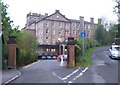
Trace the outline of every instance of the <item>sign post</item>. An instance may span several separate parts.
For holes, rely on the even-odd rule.
[[[84,58],[84,39],[86,36],[86,32],[82,32],[81,31],[80,36],[82,39],[83,51],[82,55],[83,55]]]

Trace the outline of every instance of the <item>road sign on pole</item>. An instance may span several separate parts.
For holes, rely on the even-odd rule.
[[[81,32],[80,35],[81,38],[85,38],[86,36],[86,32]]]
[[[82,55],[83,55],[84,58],[84,39],[86,36],[86,32],[82,32],[81,31],[80,36],[82,39],[83,51]]]

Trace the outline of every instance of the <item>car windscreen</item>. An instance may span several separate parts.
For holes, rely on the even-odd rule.
[[[115,51],[120,51],[120,47],[113,47],[112,50]]]

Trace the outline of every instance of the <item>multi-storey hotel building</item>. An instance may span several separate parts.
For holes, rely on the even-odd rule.
[[[84,17],[83,16],[79,16],[78,20],[74,19],[69,19],[64,16],[66,15],[61,14],[59,10],[55,10],[55,13],[54,13],[50,15],[49,16],[46,12],[45,15],[43,15],[35,13],[31,13],[27,14],[27,18],[26,27],[23,29],[26,31],[32,32],[35,36],[36,35],[38,43],[40,44],[38,45],[55,45],[58,41],[59,39],[62,42],[67,40],[69,36],[70,37],[79,38],[80,36],[80,32],[84,32],[85,30],[86,34],[86,37],[91,40],[92,40],[93,36],[93,34],[92,30],[94,27],[94,18],[90,18],[90,21],[84,21]],[[48,49],[44,49],[47,50],[48,52]]]
[[[84,21],[84,17],[80,16],[78,20],[73,19],[69,19],[64,16],[66,15],[61,14],[58,9],[57,11],[56,9],[55,13],[52,14],[48,16],[48,15],[46,12],[45,15],[43,15],[35,13],[31,13],[27,14],[27,21],[26,26],[24,30],[30,31],[37,36],[37,40],[41,46],[43,44],[48,45],[52,45],[57,44],[55,43],[59,40],[57,39],[61,39],[61,41],[63,41],[67,39],[68,37],[72,37],[77,38],[79,37],[80,33],[81,32],[85,31],[87,35],[87,38],[92,39],[92,29],[94,26],[94,18],[90,18],[90,19],[89,23],[88,21]]]

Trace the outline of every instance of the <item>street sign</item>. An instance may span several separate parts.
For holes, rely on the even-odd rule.
[[[83,51],[82,55],[84,58],[84,39],[86,36],[86,32],[80,32],[80,36],[82,39]]]
[[[85,38],[86,36],[86,32],[81,32],[80,35],[81,38]]]

